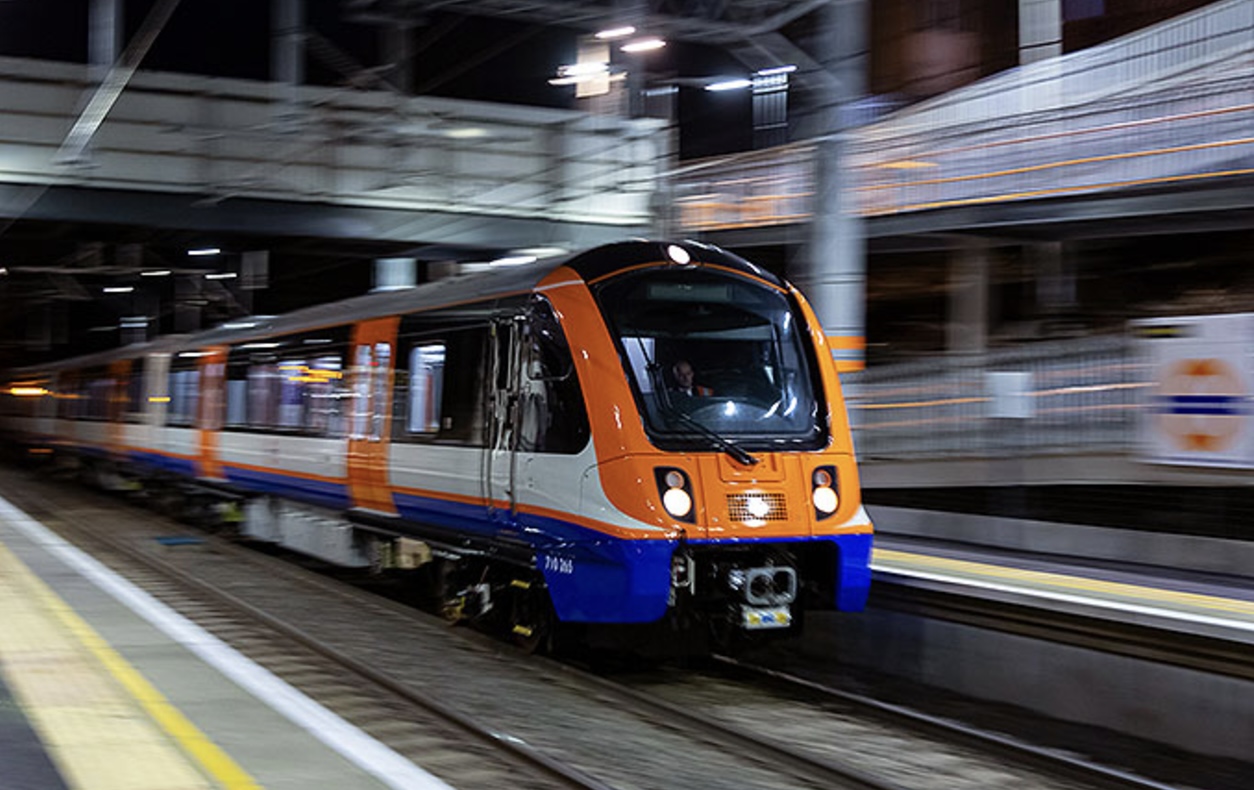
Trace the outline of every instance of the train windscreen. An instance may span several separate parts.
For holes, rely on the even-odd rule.
[[[804,324],[793,300],[783,291],[741,276],[697,268],[635,272],[602,283],[596,295],[615,339],[651,439],[662,449],[698,449],[724,439],[744,449],[816,449],[826,443],[827,429],[819,380]]]

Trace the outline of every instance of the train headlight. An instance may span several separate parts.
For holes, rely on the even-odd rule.
[[[840,502],[835,468],[830,466],[816,468],[812,476],[812,502],[814,506],[816,518],[821,520],[832,515],[838,508]]]
[[[663,504],[667,511],[673,516],[677,518],[682,518],[690,514],[692,509],[692,501],[690,495],[682,489],[676,488],[670,488],[663,495]]]
[[[655,469],[655,478],[663,507],[670,516],[678,520],[689,522],[694,522],[695,511],[691,484],[687,474],[682,470],[676,468],[660,467]]]

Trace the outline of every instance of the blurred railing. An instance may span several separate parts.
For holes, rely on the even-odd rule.
[[[940,356],[931,360],[876,367],[842,377],[849,390],[849,411],[859,455],[862,460],[924,460],[1081,452],[1132,452],[1137,441],[1137,422],[1143,391],[1151,386],[1148,367],[1131,339],[1120,336],[1097,337],[1051,342],[975,356]]]
[[[1254,173],[1254,0],[1226,0],[1097,47],[1020,67],[849,130],[845,172],[851,174],[856,211],[867,217],[928,209],[1110,191],[1124,188],[1210,181]],[[796,222],[810,217],[816,145],[807,143],[700,163],[679,174],[675,187],[681,229],[699,231]]]

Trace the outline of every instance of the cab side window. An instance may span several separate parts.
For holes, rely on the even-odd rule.
[[[547,300],[537,297],[530,306],[522,334],[524,364],[520,395],[521,419],[518,450],[526,452],[577,453],[585,447],[590,435],[589,422],[573,360],[564,332]]]

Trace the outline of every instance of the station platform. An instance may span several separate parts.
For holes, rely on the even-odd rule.
[[[445,783],[363,733],[130,584],[14,506],[0,498],[0,790],[189,790],[203,788],[314,788],[448,788]],[[1237,579],[1083,562],[889,535],[878,535],[873,564],[876,580],[963,590],[979,595],[1058,608],[1239,641],[1254,642],[1254,589]]]
[[[1242,578],[1134,564],[1061,557],[877,534],[872,565],[876,581],[924,587],[942,591],[960,591],[1010,603],[1034,605],[1091,617],[1141,625],[1172,632],[1254,644],[1254,589]]]
[[[0,498],[0,790],[193,790],[223,788],[375,790],[379,788],[449,788],[446,784],[330,712],[86,555],[8,502]]]

